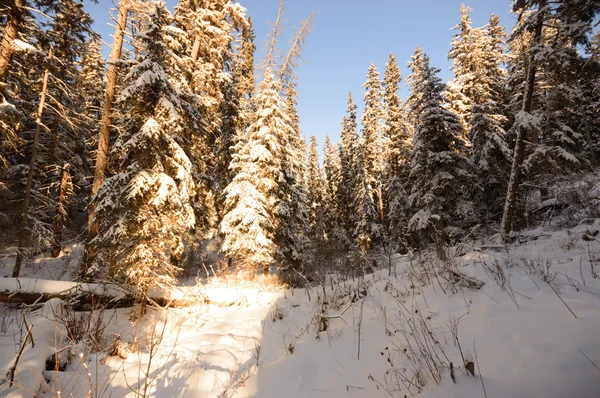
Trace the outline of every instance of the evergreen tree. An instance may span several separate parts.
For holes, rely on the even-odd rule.
[[[247,133],[239,137],[231,167],[235,175],[232,181],[226,189],[225,214],[220,226],[224,239],[222,249],[228,256],[232,257],[254,269],[262,269],[264,273],[268,273],[269,266],[277,260],[294,254],[294,249],[288,240],[291,229],[298,225],[291,225],[289,199],[293,197],[295,187],[290,184],[291,170],[287,151],[296,149],[297,145],[290,145],[290,139],[296,136],[286,104],[279,94],[279,84],[273,77],[272,72],[268,68],[254,101],[255,112],[255,120],[248,129]],[[289,264],[282,264],[285,269]]]
[[[316,230],[318,219],[322,212],[324,183],[322,179],[322,175],[318,157],[316,136],[310,136],[310,145],[308,154],[307,169],[308,198],[307,202],[309,206],[309,224],[312,231]]]
[[[520,37],[526,34],[532,34],[528,50],[528,66],[522,98],[522,107],[516,118],[512,128],[516,131],[516,139],[510,179],[503,213],[502,230],[503,239],[507,240],[513,226],[513,222],[522,176],[522,168],[527,152],[531,153],[526,163],[529,169],[544,169],[570,166],[576,169],[581,168],[581,160],[577,156],[582,139],[582,135],[574,130],[567,121],[573,96],[572,72],[576,67],[578,56],[576,46],[588,44],[593,22],[600,9],[600,3],[591,0],[559,1],[536,0],[524,1],[519,0],[513,3],[513,9],[519,13],[519,23],[512,33],[512,37]],[[541,109],[534,101],[534,90],[540,75],[550,81],[551,85],[543,98],[546,102]],[[534,149],[525,151],[526,134],[534,141],[541,137],[540,143]],[[567,73],[559,72],[564,69]]]
[[[390,53],[386,69],[384,81],[384,103],[386,111],[385,116],[386,116],[384,129],[386,153],[386,160],[388,179],[398,175],[402,181],[406,182],[409,172],[409,159],[411,151],[412,139],[410,132],[410,128],[407,123],[404,110],[398,94],[399,84],[402,78],[394,56]]]
[[[120,122],[121,132],[113,149],[113,158],[121,160],[115,168],[118,172],[104,182],[94,199],[96,211],[95,216],[99,234],[89,243],[96,254],[91,272],[106,272],[107,266],[112,275],[133,284],[143,297],[150,287],[171,285],[179,269],[176,263],[183,250],[185,237],[196,223],[191,203],[195,188],[192,177],[193,167],[181,144],[185,138],[187,129],[194,127],[188,100],[181,89],[184,83],[180,75],[181,61],[177,54],[179,41],[171,27],[172,19],[163,2],[156,2],[147,29],[140,34],[140,56],[126,76],[126,86],[117,101],[125,118]]]
[[[319,254],[327,260],[331,260],[338,255],[344,252],[348,241],[348,235],[345,229],[341,226],[342,214],[340,213],[338,201],[338,189],[340,189],[342,174],[340,155],[340,150],[337,144],[332,145],[328,136],[326,135],[323,148],[323,211],[320,220],[325,240],[325,245]]]
[[[405,103],[409,125],[414,129],[418,122],[422,109],[422,93],[417,90],[417,85],[422,78],[420,74],[423,69],[424,54],[421,48],[416,47],[414,53],[411,57],[411,61],[408,62],[408,65],[411,70],[411,74],[409,74],[406,80],[410,91]]]
[[[229,45],[233,46],[226,56],[225,69],[231,76],[229,81],[223,82],[223,100],[220,105],[219,111],[220,125],[215,141],[214,159],[216,163],[214,169],[212,188],[219,223],[223,215],[224,188],[231,182],[233,175],[229,167],[233,154],[233,148],[240,131],[245,131],[249,126],[252,112],[251,99],[254,89],[254,71],[253,67],[254,53],[254,36],[250,21],[244,19],[241,26],[235,26],[237,34]]]
[[[411,190],[408,201],[413,214],[408,223],[408,231],[434,238],[438,246],[440,256],[444,256],[443,247],[446,238],[461,234],[460,227],[466,226],[473,216],[473,207],[467,196],[473,185],[472,167],[470,161],[461,153],[464,149],[461,138],[463,131],[459,118],[445,107],[444,85],[436,74],[440,71],[429,65],[429,57],[424,54],[419,65],[419,70],[413,70],[413,76],[419,76],[419,80],[414,80],[412,89],[420,93],[419,100],[414,107],[421,110],[414,138],[414,147],[411,158]]]
[[[374,243],[378,242],[383,236],[383,227],[380,220],[380,215],[372,195],[373,189],[370,185],[368,176],[365,168],[363,168],[362,176],[356,198],[355,204],[358,214],[357,222],[355,227],[354,234],[358,248],[362,254],[367,254],[372,247]]]
[[[311,262],[312,250],[309,239],[309,213],[307,196],[309,195],[306,179],[307,174],[303,155],[306,150],[306,144],[300,134],[299,119],[296,109],[296,100],[295,81],[289,80],[286,87],[285,109],[290,122],[291,131],[284,130],[279,132],[282,145],[282,176],[278,188],[279,205],[274,210],[278,217],[278,221],[276,225],[277,249],[276,258],[285,277],[290,277],[293,270],[308,272],[307,266]]]
[[[482,37],[482,33],[481,29],[473,29],[471,25],[471,15],[472,9],[461,3],[460,10],[460,22],[453,29],[459,32],[454,35],[451,43],[452,47],[448,54],[448,59],[452,61],[452,68],[455,78],[447,84],[448,91],[447,95],[450,108],[459,118],[466,132],[470,123],[471,113],[475,98],[478,89],[477,85],[478,71],[479,66],[478,62],[481,55],[481,50],[479,45]]]
[[[399,84],[401,80],[400,71],[394,56],[390,53],[386,68],[384,79],[384,102],[386,110],[385,129],[385,144],[387,151],[384,202],[387,206],[386,219],[388,238],[396,242],[403,237],[406,227],[407,208],[405,187],[407,186],[410,169],[410,156],[412,149],[412,137],[398,93]]]
[[[80,73],[78,75],[78,89],[84,99],[82,112],[83,111],[89,125],[88,129],[94,131],[97,136],[98,125],[101,117],[102,107],[102,103],[104,94],[103,87],[105,86],[106,70],[105,61],[102,56],[101,41],[100,37],[96,35],[87,40],[84,51],[79,62]]]
[[[323,169],[325,189],[325,195],[330,201],[328,205],[330,211],[333,216],[337,211],[335,199],[337,196],[337,192],[340,182],[341,172],[340,153],[337,145],[332,145],[328,135],[326,135],[323,147]]]
[[[496,15],[492,15],[481,40],[478,59],[477,89],[471,110],[469,138],[472,142],[472,160],[478,172],[482,195],[479,201],[483,211],[488,213],[486,217],[496,218],[500,215],[502,203],[500,199],[506,190],[506,183],[508,179],[508,168],[511,152],[506,141],[506,133],[504,129],[507,120],[503,113],[503,102],[505,98],[504,84],[505,78],[501,65],[504,57],[503,50],[503,30]]]
[[[347,114],[343,119],[342,126],[341,141],[339,149],[340,167],[340,174],[339,183],[337,187],[337,209],[340,225],[344,230],[346,235],[344,239],[348,245],[354,232],[356,219],[356,214],[354,205],[360,182],[359,157],[359,138],[357,132],[356,106],[353,101],[351,93],[349,94],[347,102]]]
[[[54,55],[58,61],[49,81],[49,111],[45,123],[49,129],[49,141],[43,146],[47,148],[45,160],[47,166],[57,165],[61,166],[65,163],[70,163],[75,185],[81,187],[86,187],[91,167],[86,142],[93,134],[93,126],[79,115],[86,109],[85,103],[88,99],[83,96],[83,92],[77,89],[80,82],[80,61],[88,51],[88,40],[94,39],[97,35],[92,29],[93,20],[83,7],[83,3],[78,0],[57,0],[49,10],[54,16],[48,24],[48,30],[45,35],[53,49]]]
[[[224,189],[232,178],[228,168],[231,154],[229,150],[233,143],[239,123],[240,99],[237,92],[240,75],[234,76],[234,40],[236,31],[242,30],[247,23],[246,10],[237,3],[230,0],[205,1],[201,0],[182,0],[176,5],[174,14],[175,25],[187,34],[185,52],[189,64],[184,72],[188,86],[196,96],[199,107],[199,121],[205,126],[193,135],[187,150],[192,161],[196,166],[195,178],[197,193],[194,203],[199,228],[198,232],[202,234],[209,232],[219,221],[223,214]]]
[[[366,89],[364,101],[365,106],[361,121],[363,127],[361,140],[360,163],[362,168],[363,178],[367,178],[367,184],[361,183],[361,188],[370,190],[369,194],[376,205],[379,215],[379,221],[382,222],[384,218],[384,213],[382,193],[382,180],[383,162],[382,153],[383,149],[381,139],[383,114],[382,93],[381,83],[375,64],[370,64],[367,80],[363,85]]]

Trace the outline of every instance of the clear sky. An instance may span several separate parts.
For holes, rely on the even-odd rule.
[[[453,32],[451,28],[459,22],[459,8],[462,1],[473,9],[472,18],[474,27],[485,25],[492,13],[498,14],[508,33],[514,22],[510,12],[511,0],[290,0],[286,0],[284,14],[288,36],[284,37],[279,47],[288,48],[289,35],[313,10],[317,13],[303,53],[304,62],[298,71],[299,83],[298,110],[301,122],[301,128],[305,136],[316,135],[321,145],[327,133],[335,143],[339,140],[342,118],[345,112],[347,93],[351,91],[361,111],[364,92],[363,84],[371,61],[375,63],[382,77],[389,52],[395,54],[404,78],[409,74],[407,63],[417,45],[430,55],[432,64],[442,70],[441,77],[445,80],[451,79],[450,63],[446,58]],[[269,21],[275,21],[279,0],[239,0],[251,16],[257,39],[257,61],[263,53],[264,41],[270,31]],[[100,0],[98,5],[86,4],[96,23],[95,27],[103,36],[106,42],[111,43],[113,28],[107,25],[109,21],[108,11],[112,4],[111,0]],[[401,84],[401,97],[405,97],[407,91],[404,80]],[[178,0],[166,0],[170,10]]]

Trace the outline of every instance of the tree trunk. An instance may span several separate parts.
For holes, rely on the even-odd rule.
[[[511,231],[518,196],[518,192],[521,182],[522,172],[521,167],[524,159],[525,151],[525,141],[526,129],[522,126],[518,126],[517,135],[509,183],[506,198],[501,226],[502,238],[505,243],[507,242]],[[541,42],[544,17],[543,13],[538,11],[537,19],[534,31],[534,36],[532,45],[529,56],[529,65],[527,75],[526,85],[522,107],[523,112],[530,113],[532,109],[535,80],[537,65],[532,48],[536,46]],[[540,1],[538,10],[545,6],[546,1]]]
[[[99,132],[97,154],[91,194],[92,199],[104,181],[108,158],[112,112],[115,98],[117,79],[117,67],[115,63],[121,58],[124,36],[126,27],[129,8],[129,0],[121,0],[119,8],[119,15],[115,30],[113,45],[111,51],[106,87]],[[97,224],[94,220],[95,208],[92,203],[89,208],[88,229],[88,237],[82,264],[82,276],[85,276],[95,256],[88,242],[97,235]]]
[[[9,303],[40,304],[56,298],[68,301],[74,310],[87,310],[94,305],[98,305],[109,308],[122,308],[131,307],[145,299],[161,306],[178,307],[178,308],[190,306],[199,303],[209,303],[207,297],[195,295],[188,290],[182,290],[181,299],[175,300],[169,297],[169,292],[155,292],[149,295],[143,293],[135,292],[134,287],[121,286],[116,284],[92,284],[63,281],[51,281],[39,279],[19,278],[2,278],[0,285],[0,303]],[[221,306],[229,306],[235,303],[234,299],[229,298],[221,302],[214,300],[213,304]]]
[[[18,34],[23,20],[23,11],[25,4],[25,0],[14,0],[14,5],[9,10],[7,23],[4,29],[0,46],[0,85],[6,83],[10,66],[14,52],[13,41],[18,38]],[[3,91],[1,87],[0,86],[0,91]]]
[[[583,116],[584,130],[589,152],[589,157],[590,163],[593,168],[595,168],[597,164],[594,148],[593,142],[591,134],[589,120],[586,114]]]
[[[56,151],[58,144],[58,130],[60,126],[60,118],[65,118],[69,116],[66,114],[61,114],[58,106],[52,124],[50,128],[51,140],[49,150],[48,166],[54,164],[56,159]],[[68,49],[69,42],[70,28],[67,28],[63,33],[61,48],[57,48],[59,56],[66,53]],[[65,60],[63,58],[63,62],[59,63],[59,68],[54,77],[58,79],[59,83],[65,83],[66,73],[66,68],[64,64]],[[55,101],[59,104],[63,104],[63,90],[59,89],[56,95]]]
[[[380,216],[380,220],[383,225],[385,218],[384,210],[383,195],[383,192],[381,180],[378,185],[377,192],[378,200],[378,204]]]
[[[192,64],[195,64],[199,57],[200,43],[201,36],[198,32],[195,37],[194,43],[192,49],[191,58],[192,56]]]
[[[52,252],[53,257],[58,257],[61,251],[62,247],[61,243],[62,239],[62,232],[66,214],[65,207],[66,194],[68,189],[68,185],[70,181],[70,176],[69,172],[70,166],[67,162],[62,167],[61,179],[61,183],[60,183],[57,201],[56,211],[53,222],[53,230],[54,234]]]
[[[23,258],[23,252],[27,238],[27,231],[29,211],[34,172],[36,165],[36,160],[40,131],[42,123],[41,121],[44,109],[49,75],[49,64],[52,58],[52,48],[49,49],[48,56],[47,65],[44,73],[42,90],[40,96],[40,100],[36,120],[36,126],[34,134],[34,138],[30,163],[29,167],[24,199],[19,236],[16,261],[13,270],[12,277],[17,277],[19,276]]]

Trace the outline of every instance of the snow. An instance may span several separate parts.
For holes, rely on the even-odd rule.
[[[33,398],[42,385],[43,380],[40,376],[46,367],[46,360],[66,345],[66,331],[55,322],[62,312],[61,299],[52,299],[45,303],[40,310],[29,319],[29,324],[31,328],[31,337],[35,345],[28,344],[17,365],[14,378],[14,384],[5,383],[0,386],[0,396],[15,398]],[[3,368],[2,374],[7,374],[10,367],[15,363],[12,361]],[[10,360],[12,355],[5,357]]]
[[[44,56],[46,55],[44,52],[37,49],[32,45],[23,41],[18,39],[14,39],[12,42],[12,46],[14,47],[16,51],[20,51],[33,53]]]
[[[591,361],[600,365],[600,279],[597,274],[600,257],[598,240],[589,241],[589,231],[600,229],[600,219],[593,223],[568,230],[537,229],[523,232],[517,244],[506,248],[471,242],[449,253],[466,253],[451,259],[453,271],[485,283],[480,290],[452,286],[443,280],[443,271],[432,277],[436,260],[431,254],[394,256],[392,270],[377,271],[361,279],[346,279],[330,274],[327,279],[327,306],[322,313],[323,288],[284,290],[255,282],[232,281],[205,283],[175,291],[173,297],[203,296],[207,300],[183,309],[152,310],[142,319],[132,323],[129,309],[106,311],[103,319],[110,321],[105,336],[120,335],[122,341],[138,342],[125,359],[90,353],[79,343],[75,348],[76,356],[65,372],[44,372],[51,381],[48,391],[61,389],[62,396],[84,397],[94,385],[108,396],[131,396],[149,380],[148,396],[163,397],[351,397],[483,397],[482,380],[488,397],[596,397],[600,386],[600,374]],[[72,281],[37,281],[33,278],[20,278],[21,288],[33,291],[60,291],[72,287]],[[0,367],[7,368],[18,347],[12,337],[16,330],[7,328],[0,335]],[[54,301],[28,320],[39,342],[45,341],[42,319],[50,322]],[[419,354],[428,341],[440,372],[429,371],[426,355]],[[462,359],[475,362],[475,378],[467,373]],[[0,289],[14,289],[14,279],[0,279]],[[317,331],[321,315],[328,319],[326,331]],[[32,372],[41,361],[23,357]],[[20,373],[21,383],[29,383],[27,370]],[[6,308],[5,319],[21,316]],[[448,363],[452,362],[456,383],[452,381]],[[158,350],[151,354],[152,341],[159,341]],[[150,379],[143,374],[150,360]],[[45,336],[55,337],[56,323],[52,322],[52,333]],[[0,396],[6,391],[6,384],[0,388]]]

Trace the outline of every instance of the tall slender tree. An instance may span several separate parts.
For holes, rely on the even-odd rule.
[[[356,111],[357,107],[354,103],[351,93],[349,93],[347,103],[347,110],[342,123],[341,143],[339,148],[340,156],[340,174],[339,183],[337,187],[337,207],[340,226],[345,230],[346,236],[344,240],[349,243],[354,231],[354,227],[356,220],[356,214],[354,206],[354,202],[359,186],[360,181],[359,156],[359,137],[357,131],[357,121]]]
[[[367,183],[361,183],[361,188],[370,190],[368,194],[370,195],[377,208],[380,224],[384,219],[383,193],[382,183],[383,161],[382,150],[383,152],[382,141],[383,101],[381,82],[375,65],[372,63],[369,68],[366,82],[363,85],[366,91],[364,100],[365,106],[361,119],[362,129],[360,160],[362,178],[367,178]]]

